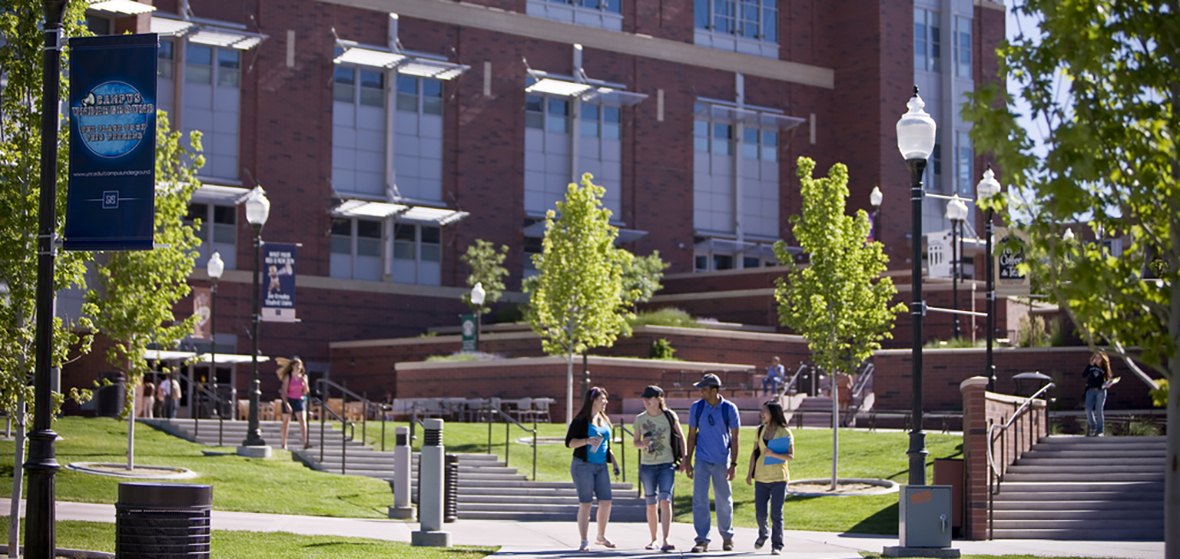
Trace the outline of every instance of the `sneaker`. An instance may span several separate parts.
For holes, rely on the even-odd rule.
[[[723,551],[732,551],[734,547],[734,545],[732,539],[727,539],[723,541]]]
[[[761,537],[757,538],[754,544],[754,549],[758,550],[762,548],[762,547],[765,543],[767,539],[766,537]]]
[[[697,542],[691,549],[691,553],[703,553],[708,551],[708,542],[701,541],[703,542]]]
[[[778,547],[774,547],[771,551],[771,555],[780,555],[782,551],[782,548]]]

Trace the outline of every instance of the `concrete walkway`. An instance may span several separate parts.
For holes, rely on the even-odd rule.
[[[454,545],[501,546],[494,557],[508,559],[551,559],[561,557],[668,557],[675,555],[643,550],[648,540],[648,527],[641,523],[616,523],[609,526],[606,534],[619,546],[612,551],[595,545],[591,554],[577,552],[578,538],[576,526],[573,522],[526,522],[475,520],[461,520],[445,525]],[[292,533],[310,535],[343,536],[409,542],[412,532],[419,529],[417,523],[396,520],[354,519],[217,511],[212,512],[212,529]],[[1117,542],[1030,540],[997,540],[993,541],[954,541],[952,547],[967,555],[1023,555],[1072,557],[1164,559],[1164,542]],[[897,545],[897,537],[801,531],[787,531],[783,557],[803,559],[860,559],[859,551],[880,553],[884,547]],[[111,505],[59,502],[56,506],[57,519],[114,523],[115,507]],[[720,552],[720,540],[714,527],[712,545],[717,549],[706,555],[732,557],[769,556],[769,542],[760,552],[752,549],[757,530],[737,527],[735,537],[736,551]],[[681,556],[700,557],[687,552],[693,545],[694,531],[690,524],[673,523],[671,540]],[[11,500],[0,498],[0,510],[7,511]],[[591,523],[592,538],[596,528]]]

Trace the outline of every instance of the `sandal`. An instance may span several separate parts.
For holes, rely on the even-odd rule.
[[[675,550],[675,546],[674,545],[669,543],[670,544],[666,544],[659,549],[663,552],[670,552]]]
[[[616,548],[616,544],[615,544],[604,536],[598,536],[596,544],[607,548],[612,549]]]
[[[646,550],[654,550],[658,549],[657,541],[653,540],[643,548]]]
[[[582,540],[580,546],[578,550],[580,552],[586,552],[590,551],[589,544],[590,543],[586,540]]]

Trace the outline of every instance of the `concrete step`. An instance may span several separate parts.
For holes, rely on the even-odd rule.
[[[460,519],[491,520],[503,520],[537,522],[575,522],[577,517],[577,504],[559,510],[538,512],[475,511],[464,511],[460,508],[459,515]],[[646,507],[618,507],[612,506],[611,517],[611,522],[646,522]],[[591,511],[591,517],[594,518],[596,507]]]
[[[1163,528],[1163,518],[1161,516],[1153,520],[1112,518],[1098,519],[1048,519],[1042,520],[1032,519],[1002,520],[997,519],[994,524],[995,529],[1046,530],[1067,530],[1090,529],[1117,530],[1158,530],[1162,536]]]
[[[1150,502],[1138,501],[1128,501],[1120,499],[1108,500],[1063,500],[1057,499],[1047,500],[1019,500],[1017,495],[1008,499],[997,499],[994,503],[995,512],[1012,510],[1027,511],[1050,510],[1048,511],[1075,510],[1090,511],[1105,514],[1121,514],[1125,512],[1132,513],[1143,510],[1151,510]],[[1162,496],[1158,501],[1158,506],[1162,507],[1163,501]]]
[[[1001,486],[1001,495],[1024,493],[1028,494],[1047,493],[1066,493],[1089,494],[1097,493],[1136,494],[1152,494],[1163,491],[1164,482],[1122,482],[1100,483],[1048,482],[1014,482],[1004,481]]]
[[[1079,541],[1158,541],[1164,538],[1163,528],[1110,529],[1095,527],[1034,529],[1002,528],[997,526],[992,534],[994,539],[1033,539]]]
[[[1097,472],[1092,470],[1088,473],[1074,473],[1056,472],[1049,470],[1033,471],[1018,470],[1014,468],[1008,471],[1004,477],[1004,483],[1025,482],[1056,482],[1064,477],[1082,483],[1131,482],[1140,482],[1163,481],[1164,476],[1162,471],[1152,472],[1127,472],[1115,471],[1107,473]]]
[[[1040,521],[1091,521],[1105,523],[1112,518],[1112,510],[1095,510],[1091,509],[1077,510],[1021,509],[1017,510],[997,510],[993,512],[995,521],[1019,521],[1023,524]],[[1137,509],[1125,509],[1116,511],[1118,520],[1149,526],[1159,521],[1162,528],[1163,503],[1157,510]]]
[[[1154,457],[1142,458],[1127,457],[1095,458],[1085,459],[1078,457],[1046,457],[1039,455],[1031,457],[1023,457],[1015,462],[1011,467],[1034,467],[1053,468],[1063,472],[1070,472],[1100,466],[1127,471],[1162,471],[1167,459]]]

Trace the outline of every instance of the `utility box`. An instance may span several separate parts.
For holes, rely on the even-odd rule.
[[[950,547],[952,539],[952,487],[944,485],[912,486],[908,485],[901,488],[899,515],[899,545],[903,548],[940,548]]]

